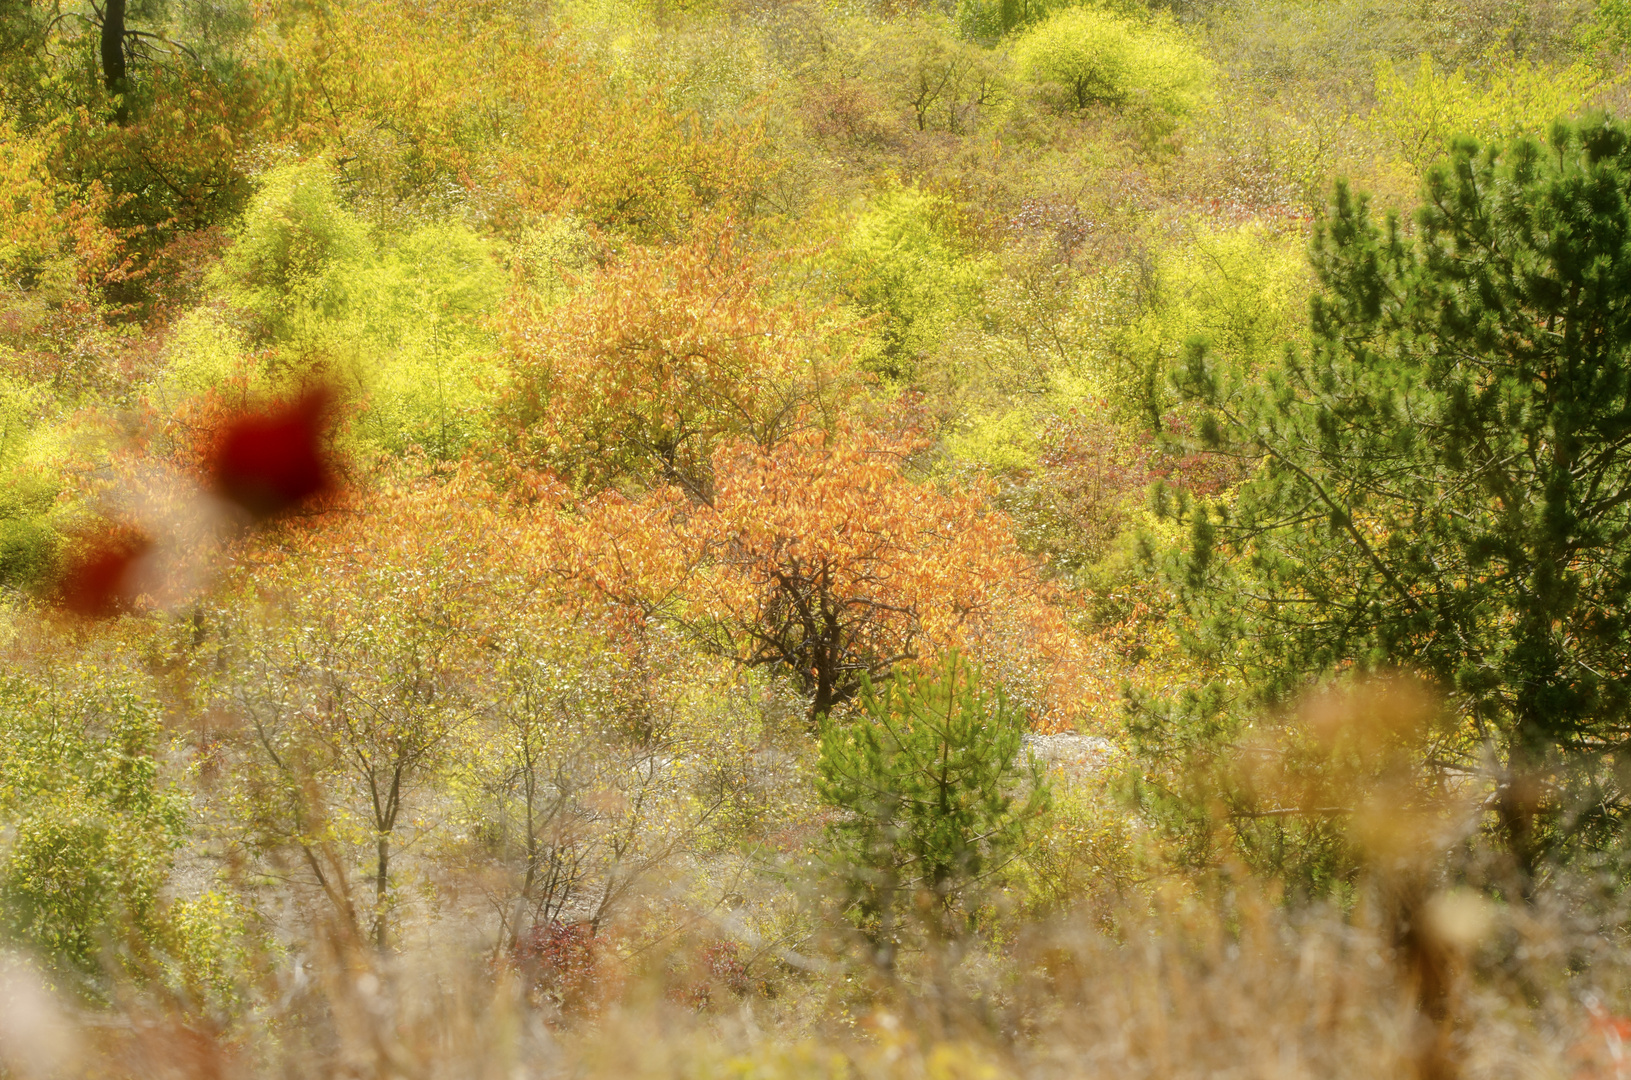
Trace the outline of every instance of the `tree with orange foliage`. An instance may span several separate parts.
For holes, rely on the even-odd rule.
[[[641,249],[589,278],[583,290],[556,310],[540,316],[519,302],[511,314],[510,341],[517,377],[510,403],[524,454],[593,490],[629,477],[641,483],[677,484],[693,499],[708,499],[712,455],[725,440],[743,439],[765,447],[820,418],[832,397],[844,365],[832,356],[816,313],[793,304],[769,303],[764,278],[736,248],[734,227],[726,226],[673,249]]]
[[[847,426],[831,436],[813,430],[796,434],[769,449],[741,441],[725,445],[713,457],[714,487],[710,500],[696,504],[672,485],[635,502],[613,491],[590,502],[559,537],[571,553],[565,571],[653,619],[680,625],[710,650],[747,666],[784,671],[809,695],[811,716],[823,716],[858,693],[864,678],[881,678],[901,661],[956,647],[993,664],[997,674],[1032,682],[1012,661],[1020,654],[1067,652],[1069,633],[1050,604],[1035,563],[1019,552],[1009,521],[970,492],[945,492],[903,476],[897,464],[900,450]],[[1034,701],[1037,708],[1050,708],[1043,689]]]
[[[60,181],[51,173],[51,156],[57,149],[53,136],[23,132],[11,119],[0,117],[0,267],[36,279],[52,262],[63,264],[70,279],[99,283],[117,264],[119,237],[102,223],[112,201],[108,192],[95,180],[77,187]]]

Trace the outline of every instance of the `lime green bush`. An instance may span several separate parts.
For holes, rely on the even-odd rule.
[[[1013,55],[1018,72],[1058,108],[1069,111],[1100,105],[1135,113],[1156,134],[1198,109],[1208,94],[1214,67],[1168,19],[1142,22],[1107,11],[1091,8],[1073,8],[1056,13],[1018,37]]]
[[[716,0],[690,0],[674,5],[648,0],[569,0],[558,9],[578,47],[602,64],[616,84],[631,88],[660,87],[665,106],[679,113],[691,113],[710,122],[751,110],[760,96],[773,89],[776,75],[759,35],[734,27],[729,20],[719,19]]]
[[[1579,114],[1610,81],[1599,69],[1581,62],[1556,70],[1509,57],[1493,57],[1485,74],[1473,74],[1460,67],[1446,73],[1424,54],[1412,79],[1391,62],[1379,65],[1376,72],[1376,104],[1365,123],[1398,157],[1418,173],[1447,152],[1452,137],[1465,134],[1482,141],[1541,135],[1557,120]]]
[[[173,964],[171,981],[186,991],[192,999],[229,1011],[242,1005],[252,969],[255,950],[270,946],[256,932],[251,913],[241,898],[220,889],[211,889],[197,896],[176,901],[166,913]]]
[[[235,303],[258,317],[269,336],[286,339],[308,332],[313,323],[340,316],[355,301],[346,288],[345,269],[366,262],[372,253],[367,226],[343,205],[323,164],[307,163],[270,170],[263,179],[223,265],[224,276],[232,283]]]
[[[46,579],[54,567],[61,538],[53,525],[53,513],[59,486],[55,481],[53,469],[39,467],[39,459],[51,434],[48,423],[51,401],[45,388],[0,376],[0,586],[29,587]]]
[[[1019,887],[1029,909],[1038,916],[1068,910],[1085,902],[1107,903],[1136,894],[1141,876],[1141,840],[1137,822],[1116,797],[1115,787],[1128,781],[1128,763],[1114,758],[1101,764],[1104,776],[1060,778],[1054,783],[1055,802],[1043,826],[1036,829],[1022,856],[1015,862],[1010,876]]]
[[[1581,44],[1589,48],[1597,48],[1609,52],[1623,52],[1631,41],[1631,0],[1595,0],[1593,18],[1580,28]]]
[[[0,586],[29,587],[45,581],[56,566],[61,537],[53,525],[51,514],[58,489],[43,477],[29,472],[11,471],[0,475]]]
[[[1012,31],[1036,24],[1061,10],[1076,7],[1081,0],[959,0],[956,10],[957,28],[966,38],[990,44]],[[1141,0],[1100,0],[1094,7],[1130,16],[1147,10]]]
[[[950,325],[974,310],[991,269],[957,228],[957,205],[944,195],[904,185],[885,189],[855,223],[841,256],[850,285],[848,298],[861,315],[875,320],[873,337],[861,356],[865,366],[893,380],[908,380],[914,373],[922,357],[936,349]]]
[[[1137,411],[1166,403],[1165,373],[1177,362],[1186,340],[1199,336],[1247,370],[1254,370],[1277,356],[1286,343],[1304,335],[1302,320],[1313,284],[1301,238],[1256,226],[1220,227],[1196,221],[1186,239],[1164,245],[1154,253],[1154,273],[1132,318],[1113,335],[1111,369],[1104,381],[1112,401],[1124,410]]]
[[[1005,71],[999,55],[958,38],[943,18],[922,16],[897,20],[880,28],[867,56],[867,67],[875,73],[884,98],[899,107],[907,125],[918,132],[943,131],[953,134],[969,134],[979,129],[985,117],[994,116],[1009,95]]]
[[[464,225],[430,221],[402,235],[378,236],[343,202],[324,166],[304,163],[270,171],[253,201],[215,282],[229,309],[200,308],[181,319],[158,388],[167,403],[241,379],[251,393],[273,393],[314,377],[327,380],[360,405],[353,431],[366,444],[392,453],[417,448],[439,457],[452,456],[483,430],[498,389],[490,360],[496,342],[488,321],[506,289],[505,277],[488,244]],[[249,314],[249,326],[240,329],[233,311]]]
[[[484,241],[462,225],[428,224],[387,246],[379,255],[347,275],[345,285],[360,297],[343,322],[350,351],[336,348],[336,359],[369,404],[360,429],[374,442],[393,451],[416,445],[438,456],[450,456],[484,430],[495,396],[491,358],[496,343],[486,321],[504,293],[504,277]]]
[[[191,397],[242,379],[244,390],[255,395],[263,395],[280,390],[279,382],[264,364],[256,364],[250,338],[227,312],[216,306],[204,306],[188,312],[179,318],[172,329],[164,372],[152,389],[162,404],[172,407]]]

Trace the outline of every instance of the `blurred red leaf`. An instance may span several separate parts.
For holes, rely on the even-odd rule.
[[[69,612],[87,618],[110,617],[128,608],[138,592],[137,563],[153,545],[145,537],[130,535],[116,536],[93,542],[87,550],[71,562],[58,582],[54,599],[57,605]]]
[[[329,395],[319,389],[281,407],[236,417],[224,425],[207,466],[217,492],[258,519],[285,512],[330,490],[333,476],[321,441]]]

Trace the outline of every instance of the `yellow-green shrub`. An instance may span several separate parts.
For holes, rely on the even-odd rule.
[[[1099,901],[1131,898],[1141,877],[1141,848],[1137,822],[1118,801],[1112,790],[1129,764],[1107,748],[1096,753],[1097,765],[1073,763],[1074,776],[1057,766],[1050,770],[1056,796],[1045,826],[1035,830],[1032,841],[1009,870],[1009,875],[1022,891],[1026,907],[1036,914],[1052,913]]]
[[[61,434],[50,422],[52,401],[45,387],[0,375],[0,586],[29,586],[47,579],[54,565],[61,538],[52,520],[59,488],[57,465],[51,453],[52,438]]]
[[[1169,20],[1140,21],[1091,7],[1061,10],[1021,36],[1014,47],[1017,70],[1058,107],[1069,110],[1101,105],[1136,113],[1152,131],[1159,132],[1194,111],[1206,97],[1213,77],[1213,66]]]
[[[1257,225],[1223,228],[1196,222],[1186,241],[1167,244],[1154,253],[1154,278],[1144,290],[1136,315],[1112,335],[1113,358],[1105,382],[1113,401],[1126,410],[1164,401],[1166,373],[1179,358],[1185,340],[1198,335],[1209,339],[1214,350],[1254,369],[1300,334],[1309,286],[1307,263],[1300,236],[1276,233]]]
[[[5,936],[64,969],[94,974],[103,964],[105,950],[127,933],[151,940],[161,929],[160,889],[168,875],[172,851],[182,835],[184,803],[158,776],[162,729],[158,702],[131,676],[82,662],[50,675],[0,679],[0,818],[8,825],[0,841],[0,922]]]
[[[371,252],[367,226],[343,204],[323,163],[306,163],[273,169],[266,173],[223,262],[222,274],[231,287],[233,302],[257,317],[265,334],[283,341],[310,333],[312,325],[340,315],[354,300],[344,291],[344,268],[366,261]]]
[[[482,429],[496,390],[488,357],[496,344],[486,319],[504,293],[505,279],[486,242],[463,225],[430,221],[401,236],[374,237],[365,223],[345,205],[323,165],[304,164],[271,170],[266,176],[216,280],[230,307],[251,316],[248,330],[236,328],[233,316],[205,307],[180,319],[168,364],[157,385],[169,405],[237,378],[246,380],[250,391],[275,392],[283,384],[318,374],[362,405],[354,431],[368,444],[393,452],[416,446],[439,457],[454,454]]]
[[[867,59],[867,66],[878,74],[882,94],[901,109],[906,126],[920,132],[938,130],[962,135],[977,130],[983,116],[1008,95],[1000,55],[957,38],[943,19],[920,17],[900,20],[881,28]]]
[[[240,898],[216,888],[196,896],[174,902],[167,912],[174,966],[172,978],[194,1000],[229,1009],[242,1003],[244,992],[252,975],[251,958],[253,947],[262,945],[252,928],[252,915]]]
[[[583,52],[599,62],[615,84],[643,93],[655,88],[667,109],[711,121],[754,111],[763,95],[775,88],[776,73],[757,34],[710,15],[710,1],[679,4],[679,9],[660,13],[646,0],[570,0],[560,8],[571,35]]]
[[[1470,74],[1461,67],[1447,73],[1435,66],[1430,56],[1423,56],[1413,78],[1407,78],[1393,63],[1382,63],[1376,70],[1376,104],[1366,123],[1385,142],[1391,151],[1418,173],[1446,151],[1451,137],[1465,134],[1483,141],[1543,133],[1555,120],[1579,113],[1608,82],[1600,70],[1579,62],[1562,69],[1550,69],[1519,59],[1493,57],[1488,74]]]
[[[396,451],[414,445],[440,456],[451,455],[484,429],[495,396],[494,367],[488,359],[497,344],[487,325],[487,313],[496,310],[504,288],[504,277],[484,242],[464,226],[429,223],[383,249],[378,257],[357,268],[350,284],[361,296],[342,325],[351,354],[338,353],[339,365],[370,404],[360,428],[376,444]]]
[[[1017,29],[1032,25],[1061,10],[1077,6],[1081,0],[958,0],[956,17],[959,31],[968,39],[989,43]],[[1126,16],[1145,11],[1143,0],[1099,0],[1094,5],[1097,9],[1110,10]]]
[[[863,353],[862,364],[893,379],[909,379],[922,356],[935,349],[949,326],[976,306],[989,269],[957,227],[957,207],[949,197],[902,184],[883,191],[855,223],[841,256],[849,283],[849,299],[861,315],[877,319],[873,336]]]

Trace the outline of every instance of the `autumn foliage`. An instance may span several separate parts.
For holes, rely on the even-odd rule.
[[[1631,0],[1185,0],[766,3],[744,0],[17,0],[0,3],[0,1077],[535,1076],[857,1077],[1575,1075],[1621,1072],[1631,1006],[1630,678],[1630,349],[1631,129],[1591,110],[1628,101]]]
[[[770,281],[739,248],[735,228],[727,224],[673,248],[637,248],[578,283],[576,294],[553,311],[535,312],[524,295],[513,304],[508,336],[517,376],[510,407],[520,428],[518,446],[528,458],[555,469],[591,491],[618,481],[679,484],[694,497],[707,498],[713,452],[728,440],[745,439],[769,448],[791,433],[831,419],[847,376],[817,312],[769,298]]]
[[[381,208],[437,209],[469,204],[505,231],[518,230],[539,214],[573,212],[598,225],[626,228],[646,237],[674,237],[698,214],[734,207],[748,197],[762,169],[760,141],[751,125],[702,125],[666,106],[656,90],[621,94],[610,83],[609,75],[562,35],[546,33],[521,13],[473,0],[430,8],[371,0],[319,7],[308,18],[295,3],[275,5],[286,32],[268,41],[289,99],[280,119],[289,138],[312,151],[343,147],[346,171]]]
[[[712,498],[695,502],[677,486],[635,500],[611,491],[587,502],[563,527],[562,539],[571,552],[567,573],[650,619],[678,624],[711,651],[751,667],[764,667],[790,676],[810,697],[812,715],[823,715],[858,692],[864,677],[879,677],[899,662],[957,647],[1000,666],[1021,643],[1029,650],[1059,629],[1038,566],[1017,549],[1010,523],[971,492],[945,491],[905,476],[900,468],[901,448],[847,426],[830,435],[816,430],[793,435],[768,450],[751,443],[730,443],[714,453]]]

